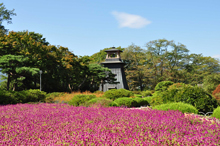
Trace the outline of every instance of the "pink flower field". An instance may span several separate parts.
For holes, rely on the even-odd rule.
[[[220,124],[206,120],[202,121],[198,119],[190,117],[190,118],[185,117],[181,112],[175,111],[160,111],[150,110],[146,111],[137,109],[135,110],[124,108],[80,107],[74,107],[67,104],[48,104],[42,103],[40,104],[23,104],[0,106],[0,145],[40,145],[44,146],[49,145],[92,145],[96,146],[101,145],[111,146],[122,145],[140,146],[141,145],[163,145],[192,146],[196,145],[207,146],[215,146],[220,145]]]

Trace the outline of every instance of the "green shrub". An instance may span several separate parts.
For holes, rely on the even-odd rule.
[[[154,96],[151,96],[147,97],[142,98],[147,101],[149,105],[151,105],[153,97]]]
[[[41,102],[45,101],[46,96],[46,92],[42,91],[41,91],[38,89],[31,89],[29,90],[25,90],[24,93],[26,94],[25,97],[25,101],[23,103],[32,102],[36,102],[43,101]],[[20,92],[22,92],[21,90]]]
[[[65,94],[62,92],[51,92],[53,93],[49,93],[46,95],[45,102],[48,103],[54,103],[54,101],[55,103],[54,98],[59,97]]]
[[[212,112],[218,105],[217,100],[214,98],[202,88],[197,86],[185,86],[175,94],[174,99],[175,102],[181,102],[188,103],[196,107],[199,111],[199,112],[203,112],[207,113],[208,112]]]
[[[109,99],[105,98],[94,98],[85,103],[86,106],[92,106],[96,105],[105,107],[116,106],[118,105],[113,101]]]
[[[144,106],[148,106],[149,105],[148,101],[143,99],[144,98],[133,98],[137,103],[137,107]]]
[[[171,110],[178,110],[182,112],[183,113],[193,113],[197,114],[198,112],[198,110],[193,106],[192,105],[180,102],[176,103],[170,103],[158,105],[153,107],[152,109],[162,110],[166,111]]]
[[[124,97],[120,97],[122,98],[119,98],[114,101],[119,107],[123,106],[128,107],[137,107],[138,104],[137,101],[132,98]]]
[[[19,103],[18,102],[16,98],[14,98],[14,94],[12,92],[4,90],[0,90],[0,105],[13,104]]]
[[[220,106],[216,108],[213,112],[212,117],[214,117],[220,119]]]
[[[152,96],[152,92],[148,90],[144,91],[142,91],[141,94],[144,98],[145,97]]]
[[[35,102],[44,101],[46,97],[46,92],[44,92],[39,90],[33,89],[35,90],[31,89],[30,90],[16,91],[11,91],[1,90],[0,93],[0,104],[11,104],[22,103]]]
[[[134,95],[135,94],[131,91],[124,89],[112,89],[110,90],[109,90],[104,93],[104,97],[106,97],[106,98],[114,100],[121,97],[129,97]]]
[[[168,103],[173,102],[182,102],[190,104],[194,106],[201,112],[207,113],[208,112],[212,112],[214,108],[216,108],[218,105],[217,100],[215,99],[203,89],[201,87],[182,84],[180,85],[182,86],[170,86],[167,91],[161,92],[157,92],[153,94],[151,105],[155,106],[156,105]]]
[[[174,82],[170,81],[161,81],[163,82],[159,82],[155,87],[155,92],[162,92],[167,90],[170,85],[174,84]]]
[[[85,105],[86,102],[94,98],[96,98],[96,96],[94,95],[90,95],[78,94],[80,95],[76,95],[67,103],[74,106],[78,106]]]
[[[134,97],[142,98],[142,95],[138,94],[134,94]]]

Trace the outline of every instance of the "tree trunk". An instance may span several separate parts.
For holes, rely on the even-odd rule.
[[[8,73],[7,85],[7,89],[9,92],[10,80],[10,73]]]

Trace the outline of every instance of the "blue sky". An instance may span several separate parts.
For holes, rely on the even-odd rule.
[[[133,43],[145,49],[145,44],[150,41],[160,39],[174,40],[175,42],[184,44],[190,51],[190,53],[202,54],[205,56],[220,58],[220,0],[186,0],[182,1],[172,0],[91,0],[39,0],[35,1],[31,0],[2,0],[2,1],[8,10],[14,9],[17,16],[13,16],[12,19],[13,24],[4,24],[7,29],[15,31],[20,31],[27,30],[42,34],[51,45],[58,45],[66,47],[76,55],[91,55],[105,48],[115,46],[127,47]]]

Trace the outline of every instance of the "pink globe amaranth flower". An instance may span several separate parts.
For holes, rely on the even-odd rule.
[[[120,108],[101,108],[73,107],[66,104],[45,104],[41,103],[36,105],[27,104],[23,104],[0,106],[0,145],[60,145],[64,144],[75,145],[85,144],[90,145],[101,145],[104,143],[107,145],[118,145],[122,144],[127,145],[142,145],[146,144],[150,145],[155,144],[160,145],[194,145],[198,144],[205,145],[216,145],[220,143],[220,124],[216,123],[214,124],[209,121],[201,121],[194,117],[187,118],[181,113],[177,111],[158,111],[150,110],[146,111],[140,110],[132,110]]]

